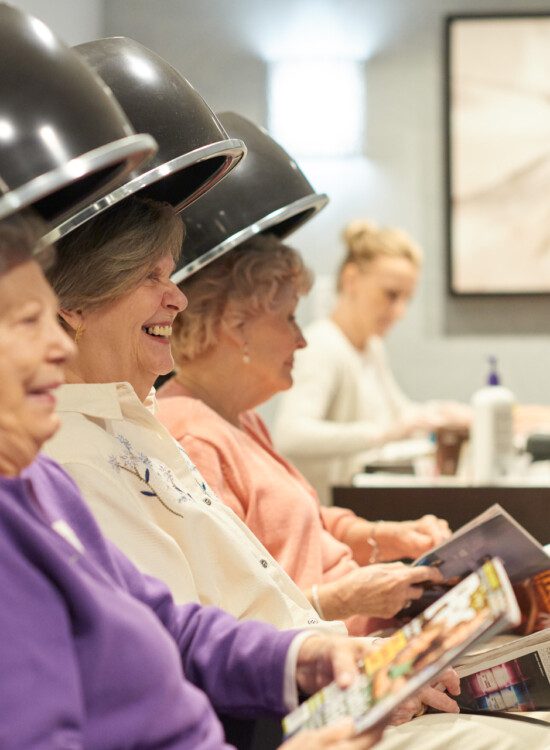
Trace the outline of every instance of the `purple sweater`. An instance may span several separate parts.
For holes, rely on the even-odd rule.
[[[56,750],[138,748],[208,750],[226,748],[221,728],[213,710],[240,717],[284,713],[283,686],[285,654],[295,633],[280,633],[268,625],[252,622],[239,623],[222,611],[193,604],[176,607],[163,583],[143,575],[114,547],[103,538],[73,482],[55,462],[41,456],[17,479],[0,479],[0,747]],[[50,525],[64,518],[85,548],[80,553],[76,547]]]

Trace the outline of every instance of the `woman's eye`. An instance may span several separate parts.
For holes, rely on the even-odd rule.
[[[19,323],[23,325],[29,326],[37,324],[40,320],[41,315],[41,311],[37,310],[30,312],[26,313],[21,317],[19,319]]]

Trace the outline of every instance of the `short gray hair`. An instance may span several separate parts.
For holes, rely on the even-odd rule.
[[[228,303],[235,301],[249,317],[276,307],[281,292],[290,287],[299,295],[306,294],[312,286],[313,275],[297,251],[281,242],[276,236],[258,234],[225,254],[178,285],[188,299],[188,306],[174,321],[171,341],[174,358],[178,366],[194,359],[214,347],[218,341],[221,322]]]
[[[60,307],[72,310],[90,310],[112,302],[136,287],[165,254],[169,252],[177,263],[180,255],[184,232],[183,223],[169,204],[132,196],[95,217],[60,240],[57,245],[57,262],[47,275],[60,301]]]

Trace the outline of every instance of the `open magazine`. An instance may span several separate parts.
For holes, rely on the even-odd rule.
[[[494,505],[459,529],[446,541],[414,561],[413,565],[426,565],[438,567],[446,582],[445,585],[427,585],[424,595],[398,614],[397,618],[414,616],[432,602],[437,600],[441,594],[479,566],[484,560],[493,557],[500,558],[512,583],[517,583],[542,571],[550,569],[550,558],[543,547],[509,514],[498,503]]]
[[[476,569],[482,560],[488,557],[500,557],[513,584],[550,567],[550,559],[542,546],[508,513],[498,503],[494,505],[459,529],[445,542],[417,559],[413,565],[437,565],[446,580],[457,576],[461,577],[470,571]]]
[[[461,708],[477,711],[489,710],[494,711],[550,711],[550,627],[548,629],[517,639],[498,647],[476,652],[461,659],[462,665],[456,668],[461,680],[461,693],[457,700]]]
[[[332,683],[311,697],[282,721],[286,738],[303,729],[325,726],[345,716],[352,716],[358,733],[372,727],[394,710],[397,706],[456,660],[459,655],[471,645],[519,622],[520,613],[510,582],[499,559],[492,559],[485,563],[417,617],[373,650],[362,662],[360,675],[348,689],[341,689],[336,683]]]

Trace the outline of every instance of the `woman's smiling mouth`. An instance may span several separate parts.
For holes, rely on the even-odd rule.
[[[49,407],[53,410],[56,404],[56,398],[54,391],[63,383],[57,382],[38,388],[28,388],[25,395],[31,400],[33,404]]]
[[[172,334],[172,324],[154,324],[152,325],[146,325],[142,327],[142,330],[149,336],[156,339],[160,342],[165,343],[169,343],[169,339]]]

